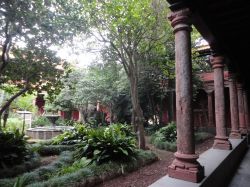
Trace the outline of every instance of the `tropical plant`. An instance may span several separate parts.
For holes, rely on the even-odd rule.
[[[154,144],[158,144],[158,142],[164,142],[175,143],[177,138],[176,125],[174,122],[170,122],[167,126],[161,128],[154,133],[151,137],[151,142]]]
[[[53,137],[52,144],[55,145],[59,145],[57,144],[64,145],[69,145],[76,144],[81,142],[86,139],[85,138],[88,132],[88,128],[86,126],[82,125],[78,125],[74,127],[74,129],[67,131],[62,134],[59,135],[54,138]]]
[[[26,142],[24,138],[24,134],[20,134],[18,130],[14,131],[16,132],[0,132],[0,148],[1,146],[0,153],[0,168],[3,167],[12,166],[16,164],[18,164],[24,161],[26,155],[28,154],[28,150],[26,146]]]
[[[125,161],[130,159],[134,157],[135,155],[136,142],[135,138],[129,135],[128,136],[127,127],[120,125],[112,125],[106,128],[92,129],[89,130],[85,141],[84,141],[79,145],[75,155],[76,159],[81,159],[82,157],[86,157],[91,159],[91,163],[101,164],[105,162],[112,161]]]

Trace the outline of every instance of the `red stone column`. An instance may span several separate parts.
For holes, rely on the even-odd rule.
[[[241,137],[241,135],[239,129],[239,119],[237,95],[237,91],[236,82],[234,77],[230,72],[229,77],[229,85],[230,103],[231,121],[231,127],[230,138],[236,139],[240,139]]]
[[[176,65],[175,69],[176,73],[176,112],[177,134],[177,151],[175,154],[175,159],[169,167],[168,169],[168,173],[170,177],[176,178],[193,182],[199,182],[204,176],[204,169],[197,161],[198,155],[195,154],[194,133],[192,110],[192,77],[191,73],[192,69],[191,64],[191,40],[190,35],[191,29],[189,15],[190,17],[190,13],[189,9],[183,9],[178,11],[172,12],[168,17],[174,30],[175,38],[175,57]]]
[[[244,105],[243,92],[242,86],[239,82],[237,85],[238,104],[239,118],[239,128],[242,135],[246,135],[247,133],[247,129],[245,121]]]
[[[208,93],[207,91],[208,99],[208,123],[209,127],[214,127],[214,118],[213,103],[213,91],[209,91]]]
[[[248,100],[246,91],[243,91],[243,97],[244,105],[244,109],[245,123],[247,129],[249,130],[249,113],[248,104]]]
[[[225,59],[221,56],[212,56],[210,60],[211,62],[214,73],[214,80],[215,100],[215,108],[216,134],[213,147],[213,148],[220,149],[228,150],[232,149],[232,146],[226,134],[226,124],[225,109],[224,90],[224,77],[223,66],[224,68],[223,61]]]

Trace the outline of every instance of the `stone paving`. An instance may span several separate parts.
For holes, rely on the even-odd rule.
[[[228,187],[249,187],[250,185],[250,149],[249,149],[246,154],[239,166],[235,173],[235,174],[232,179]]]

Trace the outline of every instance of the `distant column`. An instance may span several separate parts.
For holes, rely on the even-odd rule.
[[[175,38],[175,59],[176,63],[175,67],[176,75],[176,112],[177,134],[177,151],[175,154],[175,159],[169,167],[168,172],[169,176],[175,178],[195,182],[199,182],[204,176],[204,169],[197,161],[198,155],[195,154],[194,133],[192,110],[192,80],[191,47],[191,39],[190,35],[191,29],[190,17],[190,13],[189,9],[183,9],[178,11],[172,12],[168,17],[174,30]]]
[[[245,121],[246,127],[248,130],[249,132],[249,115],[248,100],[246,91],[243,91],[243,95],[244,107],[244,111]]]
[[[230,103],[231,121],[231,127],[230,138],[236,139],[240,139],[241,137],[241,135],[239,129],[239,119],[238,106],[237,95],[237,91],[236,82],[234,77],[233,74],[229,73],[229,87],[230,99]]]
[[[215,108],[216,134],[213,146],[213,148],[217,149],[221,149],[228,150],[232,149],[232,146],[226,134],[226,124],[225,109],[224,90],[224,76],[223,69],[224,65],[223,62],[224,58],[221,56],[212,56],[210,59],[214,73],[214,80],[215,100]]]
[[[208,93],[207,91],[208,101],[208,123],[209,127],[214,127],[214,118],[213,103],[213,91],[209,91]]]
[[[242,85],[239,82],[237,85],[238,104],[239,120],[239,128],[242,135],[246,135],[247,133],[247,129],[245,119],[244,106],[243,91]]]

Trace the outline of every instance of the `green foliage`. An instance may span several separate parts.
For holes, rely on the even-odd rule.
[[[49,186],[53,187],[60,186],[75,186],[79,185],[84,186],[88,185],[89,186],[95,186],[100,183],[109,179],[122,175],[122,174],[136,170],[141,167],[157,160],[156,155],[149,151],[136,150],[136,154],[135,159],[125,163],[111,162],[105,163],[101,165],[91,164],[86,166],[86,160],[84,159],[82,168],[78,167],[82,164],[76,162],[76,164],[74,167],[70,166],[62,168],[63,174],[59,176],[53,177],[48,180],[31,184],[29,187],[44,187]],[[72,169],[75,168],[75,170]]]
[[[170,123],[166,126],[161,128],[154,134],[152,138],[156,140],[157,141],[162,141],[175,142],[177,137],[176,126],[177,125],[173,122]],[[154,141],[153,139],[152,141]]]
[[[6,129],[4,130],[13,132],[17,130],[21,133],[22,133],[23,126],[23,122],[22,119],[16,117],[14,118],[8,118],[6,126]],[[26,124],[24,127],[24,131],[26,128]]]
[[[38,182],[40,181],[47,180],[53,173],[57,173],[62,167],[71,165],[73,162],[73,158],[71,153],[69,152],[65,152],[61,153],[58,159],[46,166],[43,166],[34,170],[34,171],[24,173],[24,174],[19,176],[24,186],[34,183],[34,181]],[[13,187],[13,186],[17,180],[17,178],[11,179],[0,179],[0,186],[9,187]]]
[[[77,122],[76,122],[72,120],[67,120],[62,118],[58,118],[60,119],[56,120],[55,124],[58,126],[72,126],[76,125]]]
[[[163,127],[158,130],[151,136],[151,140],[150,140],[152,144],[154,144],[157,148],[172,151],[176,151],[176,138],[177,140],[176,124],[173,122],[172,122],[167,125],[168,126]]]
[[[39,165],[40,167],[41,162],[40,162],[41,160],[39,155],[35,153],[32,153],[23,163],[6,168],[1,168],[0,171],[0,178],[14,177],[25,172],[29,171],[38,167]]]
[[[74,127],[74,129],[64,132],[64,133],[57,136],[52,140],[52,144],[57,145],[61,144],[62,145],[70,145],[79,143],[84,140],[84,139],[88,132],[88,128],[86,126],[82,125],[78,125]]]
[[[15,183],[13,187],[23,187],[24,185],[24,180],[23,180],[19,177],[18,177],[16,182]]]
[[[16,164],[22,163],[24,161],[26,154],[27,156],[28,151],[26,147],[26,142],[24,139],[24,135],[19,133],[19,131],[11,132],[1,132],[0,130],[0,148],[1,146],[0,153],[0,168],[3,168],[7,166],[12,166]]]
[[[211,134],[206,132],[196,132],[195,135],[195,142],[197,143],[201,143],[208,139],[213,137],[214,135]]]
[[[87,159],[84,157],[79,160],[75,161],[72,165],[63,167],[54,175],[56,176],[60,176],[70,173],[72,173],[87,166],[88,166],[91,161],[92,160]]]
[[[52,187],[61,186],[75,186],[79,184],[80,181],[83,186],[87,184],[90,186],[94,186],[104,181],[115,177],[124,174],[124,173],[133,171],[143,166],[153,162],[157,160],[156,155],[150,151],[136,150],[135,153],[135,159],[129,161],[124,163],[116,162],[108,162],[101,165],[91,164],[87,164],[90,162],[84,158],[81,160],[73,162],[71,154],[69,152],[65,152],[61,154],[59,159],[47,166],[44,166],[35,170],[31,172],[26,173],[19,177],[22,182],[23,181],[24,186],[35,187],[44,187],[48,186]],[[7,187],[13,187],[18,178],[11,178],[9,179],[0,179],[0,186]]]
[[[130,136],[128,132],[126,127],[122,125],[110,125],[108,128],[92,129],[89,130],[85,140],[79,145],[78,149],[75,154],[76,159],[81,159],[82,157],[86,157],[92,160],[92,162],[99,164],[110,161],[110,160],[115,161],[125,161],[131,159],[135,154],[135,149],[136,145],[135,142],[135,138]]]
[[[36,151],[42,156],[58,155],[62,153],[64,151],[74,151],[76,147],[71,145],[70,146],[68,145],[38,145],[40,146],[36,146],[32,148]]]
[[[170,124],[165,127],[160,128],[159,130],[154,133],[151,137],[150,142],[156,146],[157,148],[171,151],[175,152],[177,148],[176,141],[177,136],[176,131],[176,126],[174,122],[171,122]],[[195,135],[195,143],[201,143],[210,138],[214,136],[213,135],[209,133],[203,132],[196,132]]]
[[[32,127],[43,126],[49,126],[51,123],[47,117],[44,116],[40,116],[38,117],[33,121],[32,122]]]
[[[32,94],[33,95],[28,94],[27,95],[21,96],[14,101],[11,105],[11,107],[19,110],[25,110],[33,112],[35,111],[35,107],[33,103],[34,100],[36,96]]]

